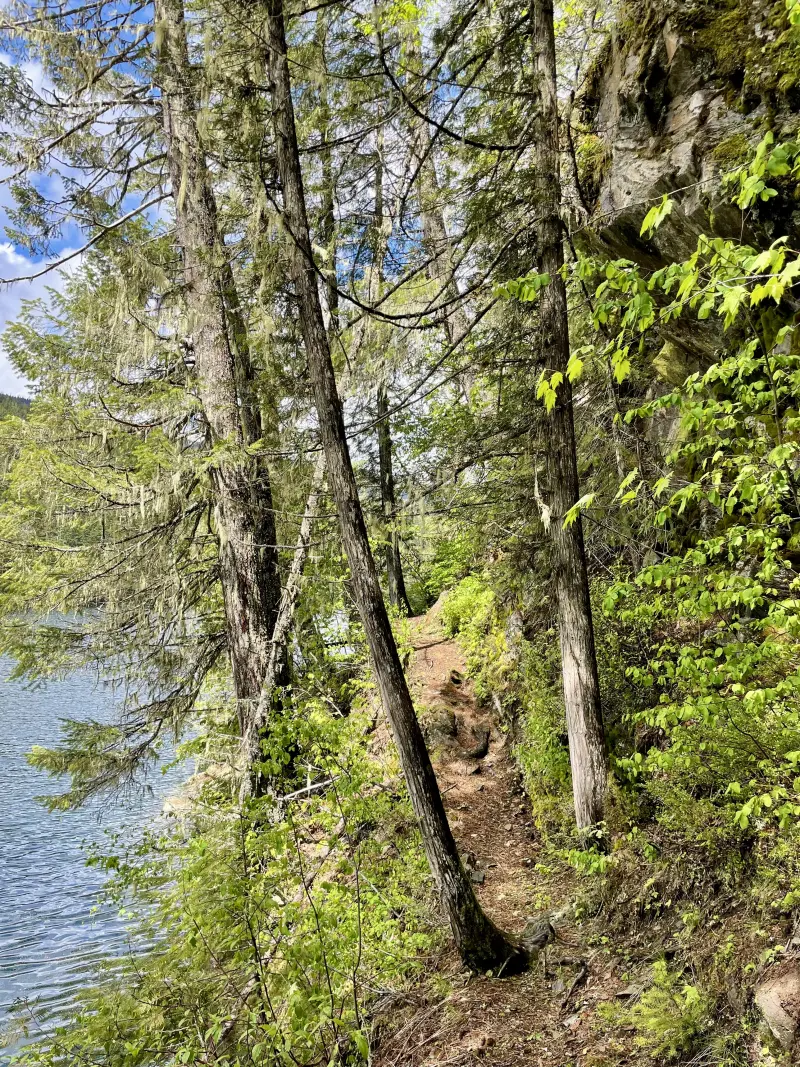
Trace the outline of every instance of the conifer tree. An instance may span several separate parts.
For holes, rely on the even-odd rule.
[[[252,373],[245,329],[232,330],[231,317],[239,305],[226,250],[218,229],[216,202],[197,125],[197,108],[185,30],[183,0],[157,0],[155,10],[159,32],[156,72],[162,95],[164,133],[175,211],[177,240],[182,254],[189,324],[200,393],[214,457],[211,470],[217,513],[217,531],[220,547],[220,576],[225,606],[228,639],[242,735],[257,703],[269,661],[272,633],[280,601],[280,580],[277,567],[277,538],[270,478],[265,463],[249,459],[246,450],[262,437],[261,413],[252,401]]]
[[[275,148],[290,249],[290,264],[332,492],[337,506],[341,533],[348,559],[355,597],[367,639],[382,702],[393,731],[409,792],[437,889],[461,957],[469,966],[481,969],[500,965],[511,971],[527,963],[526,950],[510,941],[484,914],[458,854],[397,651],[370,547],[348,448],[342,413],[322,312],[308,224],[293,107],[282,0],[269,0],[266,9],[269,83],[272,100]]]

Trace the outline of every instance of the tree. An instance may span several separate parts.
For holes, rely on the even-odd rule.
[[[19,321],[7,329],[3,344],[17,368],[36,386],[27,420],[8,420],[1,429],[10,461],[0,515],[2,545],[0,591],[2,649],[15,659],[17,673],[35,679],[79,667],[95,671],[120,694],[115,723],[67,722],[65,743],[53,752],[36,754],[38,764],[53,772],[72,776],[72,788],[60,803],[78,803],[94,792],[126,786],[141,773],[162,744],[179,735],[225,655],[226,643],[209,488],[203,469],[205,457],[197,427],[198,409],[177,345],[155,327],[158,311],[143,312],[135,276],[95,251],[61,293],[26,308]],[[153,259],[171,258],[163,241],[150,238]],[[140,285],[151,296],[152,275],[146,274]]]
[[[270,0],[266,8],[268,71],[272,103],[276,159],[281,182],[285,222],[290,243],[290,266],[304,338],[318,418],[327,461],[329,481],[338,510],[341,535],[348,558],[357,605],[365,631],[382,702],[393,731],[413,807],[420,826],[424,848],[459,952],[467,965],[480,969],[500,965],[512,969],[526,963],[526,952],[503,935],[484,914],[462,864],[446,816],[437,783],[400,662],[372,556],[348,448],[342,412],[321,307],[309,231],[294,118],[282,0]]]
[[[386,571],[389,602],[409,616],[411,612],[403,572],[397,523],[397,503],[394,478],[392,437],[386,377],[388,373],[385,355],[391,332],[382,321],[369,321],[370,339],[380,366],[378,371],[380,378],[376,392],[376,429],[378,445],[378,462],[381,508],[381,532]],[[374,187],[374,208],[370,239],[371,262],[369,266],[368,298],[371,306],[379,306],[384,296],[385,282],[385,266],[393,219],[384,200],[384,133],[380,128],[376,135]]]
[[[545,375],[559,375],[556,402],[546,424],[550,512],[548,522],[555,546],[556,570],[554,577],[557,595],[563,681],[577,826],[584,830],[602,821],[607,783],[606,752],[581,513],[575,510],[580,497],[570,375],[570,344],[560,211],[561,202],[558,106],[553,8],[550,0],[533,0],[533,36],[538,99],[536,143],[538,270],[544,281],[539,298],[539,318]]]
[[[246,450],[262,437],[261,413],[242,387],[252,376],[245,330],[232,331],[231,320],[238,306],[233,278],[217,225],[217,207],[196,122],[196,104],[185,31],[183,0],[156,0],[156,14],[162,36],[158,50],[156,71],[162,93],[164,131],[175,207],[177,241],[183,256],[186,296],[200,395],[209,430],[211,447],[217,454],[211,470],[216,502],[221,578],[241,734],[247,733],[249,718],[253,715],[269,663],[272,635],[280,601],[280,580],[277,567],[277,538],[270,478],[264,462],[250,459]]]

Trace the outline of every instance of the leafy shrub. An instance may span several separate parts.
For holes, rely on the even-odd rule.
[[[612,1006],[605,1008],[605,1018],[614,1025],[631,1027],[635,1032],[635,1044],[656,1063],[660,1064],[680,1059],[696,1050],[711,1022],[711,1003],[695,984],[684,981],[679,973],[670,972],[665,961],[655,962],[653,969],[653,983],[632,1006],[623,1008]]]
[[[435,547],[433,557],[426,565],[423,582],[426,593],[433,602],[442,592],[453,587],[466,575],[474,559],[475,549],[468,539],[461,537],[455,537],[450,539],[438,541]]]
[[[635,751],[618,753],[617,772],[653,799],[658,819],[675,830],[703,837],[702,821],[719,829],[719,841],[735,847],[770,820],[785,830],[800,817],[800,580],[797,569],[800,510],[797,481],[800,380],[800,350],[791,301],[784,301],[800,273],[800,260],[782,237],[761,252],[735,240],[700,237],[694,254],[684,263],[673,263],[644,279],[632,263],[606,264],[594,311],[598,323],[617,323],[619,330],[605,353],[623,377],[633,343],[642,348],[650,330],[679,316],[719,317],[729,339],[712,365],[689,376],[680,387],[626,414],[627,421],[669,419],[676,428],[665,469],[649,477],[635,469],[620,486],[621,504],[652,506],[660,549],[633,578],[612,583],[603,603],[608,620],[631,636],[624,653],[629,681],[646,699],[626,713]],[[738,168],[725,182],[738,206],[744,209],[777,196],[774,184],[800,175],[800,145],[775,145],[767,135],[750,162]],[[650,211],[643,228],[656,229],[670,202]],[[706,808],[702,819],[691,816],[692,803]]]
[[[545,632],[534,642],[527,641],[519,634],[510,634],[508,617],[486,577],[470,574],[449,593],[443,608],[443,620],[448,633],[457,637],[466,654],[468,670],[474,682],[476,694],[480,699],[496,701],[504,713],[509,728],[513,729],[518,740],[516,755],[535,804],[535,814],[544,822],[555,818],[558,823],[568,824],[571,801],[571,782],[559,669],[558,644],[552,631]]]
[[[491,627],[495,606],[495,596],[485,579],[473,574],[463,579],[451,590],[444,603],[442,618],[447,633],[452,636],[459,634],[468,642],[468,651],[474,651],[475,644],[480,642]]]
[[[100,860],[114,877],[110,897],[137,917],[134,944],[150,948],[132,955],[118,967],[113,980],[85,991],[76,1018],[58,1028],[55,1037],[24,1049],[18,1061],[26,1067],[57,1067],[98,1060],[111,1067],[162,1067],[164,1063],[287,1064],[366,1060],[368,1051],[364,1022],[365,1004],[379,974],[381,987],[404,983],[422,964],[435,936],[424,919],[425,864],[407,802],[397,798],[397,781],[366,756],[366,713],[354,711],[346,718],[333,718],[323,701],[305,700],[295,707],[293,717],[271,733],[265,747],[265,767],[286,767],[285,743],[301,751],[307,775],[328,785],[318,793],[278,803],[265,797],[244,814],[225,800],[214,780],[193,816],[193,828],[155,834],[134,850]]]
[[[675,1059],[694,1050],[708,1025],[710,1014],[710,1005],[707,999],[695,985],[683,981],[678,974],[670,973],[665,962],[659,960],[654,966],[653,985],[630,1010],[630,1019],[637,1032],[637,1044],[644,1049],[656,1060]]]

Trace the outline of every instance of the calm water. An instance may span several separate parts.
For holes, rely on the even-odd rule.
[[[69,1007],[81,985],[91,978],[93,963],[126,953],[128,945],[123,924],[109,907],[93,914],[104,879],[103,871],[85,866],[84,842],[103,842],[105,830],[128,829],[133,833],[160,810],[164,796],[176,787],[182,772],[177,769],[164,776],[156,772],[149,780],[153,791],[127,800],[121,808],[97,801],[76,812],[50,814],[34,797],[59,791],[59,784],[27,765],[24,754],[35,744],[51,745],[59,739],[59,717],[110,719],[114,711],[111,690],[97,684],[93,675],[78,674],[33,691],[6,680],[11,665],[0,658],[0,1029],[8,1023],[7,1008],[20,999],[36,1002],[37,1019],[53,1021]],[[11,1050],[0,1047],[0,1063],[7,1063]]]

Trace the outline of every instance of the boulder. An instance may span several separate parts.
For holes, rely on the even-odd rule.
[[[453,741],[457,733],[457,726],[455,714],[452,709],[438,707],[431,712],[425,724],[425,731],[428,741],[434,745]]]
[[[488,727],[474,725],[471,729],[472,746],[465,748],[465,754],[468,758],[475,759],[480,759],[486,756],[489,750],[490,734]]]
[[[772,1034],[784,1049],[791,1049],[795,1046],[800,1030],[800,963],[792,960],[777,969],[773,969],[758,986],[755,993],[755,1002]]]

